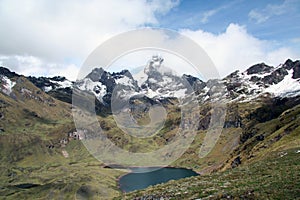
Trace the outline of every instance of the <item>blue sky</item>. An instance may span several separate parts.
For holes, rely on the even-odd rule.
[[[300,15],[300,0],[290,0],[286,1],[282,0],[250,0],[252,1],[244,0],[224,0],[220,1],[212,0],[184,0],[167,15],[159,17],[160,27],[166,27],[177,30],[187,28],[193,30],[202,29],[216,34],[224,31],[230,23],[234,23],[246,26],[249,33],[253,34],[253,35],[262,39],[287,41],[299,37],[300,25],[299,27]],[[259,14],[256,18],[254,17],[255,13]]]
[[[85,1],[77,0],[26,0],[22,1],[14,0],[0,0],[0,65],[4,65],[14,71],[27,75],[45,76],[62,75],[74,80],[81,65],[87,57],[98,45],[117,34],[142,27],[156,27],[172,29],[189,37],[200,45],[204,49],[214,62],[223,77],[236,69],[243,70],[255,63],[262,62],[275,66],[283,62],[288,58],[300,59],[300,0],[202,0],[89,0]]]

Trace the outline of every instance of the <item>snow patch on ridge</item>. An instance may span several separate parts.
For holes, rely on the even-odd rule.
[[[107,87],[100,82],[94,82],[90,79],[89,78],[85,78],[77,85],[80,90],[93,92],[97,99],[101,102],[103,102],[103,96],[105,96]]]
[[[133,80],[126,76],[121,77],[123,78],[115,79],[115,81],[118,85],[119,84],[127,86],[133,86]]]
[[[287,97],[291,97],[296,96],[300,94],[300,84],[299,79],[294,79],[292,78],[293,74],[293,69],[292,69],[288,71],[288,75],[286,75],[282,81],[277,84],[270,85],[264,92],[266,92],[274,94],[276,96]]]
[[[56,88],[64,88],[71,87],[72,89],[73,83],[71,81],[67,80],[61,81],[57,81],[51,80],[49,81],[53,83],[58,85],[60,86]]]
[[[16,82],[11,81],[8,77],[4,76],[2,76],[1,80],[2,82],[1,91],[7,95],[10,95],[12,91],[12,88],[15,86]]]

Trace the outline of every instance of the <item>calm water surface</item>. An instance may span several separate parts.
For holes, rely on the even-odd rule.
[[[141,172],[145,171],[149,171],[151,172],[137,173],[130,173],[125,175],[121,177],[119,181],[120,189],[125,192],[128,192],[136,190],[143,189],[151,185],[154,185],[166,182],[170,180],[175,180],[187,177],[195,176],[198,175],[197,173],[192,170],[181,168],[161,168],[157,170],[153,171],[150,171],[149,168],[136,168],[132,170]],[[156,168],[151,168],[152,170]]]

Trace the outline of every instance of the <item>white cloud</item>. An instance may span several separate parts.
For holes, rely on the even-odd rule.
[[[71,64],[62,64],[45,62],[39,58],[32,56],[22,56],[17,55],[13,56],[0,56],[0,65],[6,66],[10,66],[10,70],[14,71],[23,75],[30,76],[28,75],[39,76],[64,76],[68,78],[70,80],[74,80],[78,77],[77,76],[79,70],[77,65]]]
[[[283,46],[278,45],[278,43],[258,39],[247,32],[246,28],[237,24],[230,24],[227,28],[225,32],[218,34],[214,34],[200,30],[195,31],[187,29],[179,31],[183,34],[189,37],[199,44],[208,54],[216,66],[221,77],[223,77],[238,69],[242,71],[254,64],[261,62],[276,66],[289,58],[294,59],[298,59],[299,52],[293,49]],[[45,75],[49,76],[60,75],[65,76],[72,80],[76,79],[79,67],[73,64],[62,64],[55,62],[51,62],[32,56],[0,56],[0,65],[11,66],[11,69],[17,72],[27,75]],[[175,59],[174,56],[159,52],[144,51],[146,52],[135,52],[113,64],[112,70],[120,70],[125,68],[130,69],[144,65],[151,56],[155,53],[161,53],[165,59],[165,63],[166,65],[179,73],[191,73],[195,75],[200,75],[194,72],[192,68],[186,65],[179,59]],[[153,40],[159,44],[169,42],[171,46],[178,46],[186,49],[186,45],[175,38],[168,38],[163,31],[156,31]]]
[[[210,10],[205,11],[200,15],[202,16],[200,20],[200,21],[202,24],[206,24],[209,20],[209,18],[219,13],[220,12],[233,6],[237,3],[239,2],[235,0],[233,1],[232,1],[223,5]],[[195,20],[194,18],[193,20]]]
[[[91,51],[105,40],[116,34],[149,24],[158,25],[157,16],[165,14],[178,5],[178,1],[166,0],[126,0],[105,0],[101,1],[91,0],[87,1],[73,0],[56,1],[44,0],[39,1],[29,0],[20,1],[14,0],[0,0],[0,64],[5,65],[19,73],[27,75],[63,75],[73,80],[76,78],[79,67]],[[225,75],[237,69],[244,69],[255,63],[264,62],[274,65],[284,62],[288,58],[296,59],[299,53],[290,48],[278,45],[271,42],[258,39],[247,32],[246,28],[236,24],[230,24],[224,33],[214,34],[201,30],[193,31],[188,29],[180,31],[193,39],[201,45],[216,64],[221,76]],[[228,7],[221,7],[204,14],[203,23],[217,12]],[[279,8],[270,5],[265,8],[271,11],[267,16],[276,11],[280,13]],[[295,1],[287,0],[283,5]]]
[[[92,50],[104,41],[114,35],[121,32],[130,30],[148,24],[158,24],[156,16],[165,14],[180,3],[175,0],[103,0],[90,0],[86,1],[76,0],[65,0],[61,1],[53,0],[26,0],[22,1],[14,0],[0,0],[0,55],[11,56],[12,62],[16,60],[16,55],[28,59],[24,64],[23,69],[27,68],[26,63],[31,62],[31,56],[39,59],[46,63],[62,63],[57,65],[63,66],[66,60],[77,59],[80,63],[75,64],[80,65]],[[45,66],[43,69],[39,69],[36,71],[46,72]]]
[[[202,30],[198,30],[194,31],[185,29],[186,30],[181,30],[181,33],[188,36],[199,44],[208,54],[212,60],[215,64],[221,76],[225,76],[234,71],[238,69],[240,70],[244,70],[254,64],[260,62],[264,62],[271,65],[276,66],[284,61],[288,58],[295,59],[299,59],[299,53],[294,50],[287,47],[278,47],[278,44],[269,41],[261,40],[255,37],[248,33],[245,27],[235,24],[230,24],[224,33],[216,34],[209,33]]]
[[[1,43],[0,50],[0,54],[24,54],[33,55],[57,61],[72,57],[83,58],[98,45],[103,41],[109,37],[120,32],[138,27],[148,23],[153,24],[157,24],[156,14],[166,13],[178,3],[170,0],[166,1],[126,0],[106,0],[98,1],[94,0],[84,1],[77,0],[53,1],[45,1],[27,0],[23,1],[11,0],[2,0],[0,3],[0,25],[1,23],[0,36]]]
[[[284,0],[282,4],[268,4],[265,8],[261,9],[254,9],[250,11],[248,15],[250,19],[255,21],[257,23],[261,23],[265,22],[270,18],[274,16],[279,16],[289,12],[293,9],[295,3],[300,3],[296,0]]]
[[[264,22],[268,20],[270,16],[268,15],[266,15],[256,10],[251,10],[249,13],[249,18],[255,21],[257,22],[255,23],[260,23]]]
[[[205,24],[206,23],[207,23],[209,18],[216,14],[219,10],[220,9],[211,9],[213,10],[209,10],[205,12],[204,11],[202,18],[200,19],[201,23]]]

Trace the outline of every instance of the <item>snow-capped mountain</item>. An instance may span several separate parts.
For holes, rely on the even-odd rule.
[[[227,98],[234,100],[250,100],[266,94],[270,95],[274,97],[287,97],[296,96],[300,94],[300,61],[294,61],[288,60],[284,63],[276,67],[269,66],[263,63],[254,65],[247,69],[246,71],[242,72],[237,71],[229,75],[220,81],[226,86],[227,92]]]
[[[189,91],[191,88],[185,76],[180,76],[175,72],[171,69],[163,65],[163,58],[157,56],[153,56],[151,60],[147,64],[143,70],[134,76],[138,81],[141,88],[141,93],[150,98],[154,98],[173,97],[179,98],[184,96],[189,93]]]
[[[46,77],[38,77],[38,78],[31,76],[30,76],[26,78],[28,78],[28,79],[38,87],[45,91],[46,92],[50,92],[48,91],[55,90],[61,88],[72,88],[73,84],[73,82],[68,80],[64,77],[60,76],[50,77],[52,78]]]
[[[162,58],[158,56],[153,56],[141,71],[132,75],[127,69],[120,72],[109,73],[101,68],[96,68],[83,79],[72,84],[63,77],[55,77],[48,80],[43,84],[44,90],[48,93],[50,87],[54,90],[67,87],[77,87],[82,90],[86,90],[94,93],[98,100],[104,104],[109,106],[113,92],[119,92],[121,97],[140,95],[144,95],[148,98],[156,99],[167,98],[181,98],[193,92],[199,96],[199,101],[214,101],[225,100],[236,101],[238,100],[249,101],[260,96],[269,95],[276,97],[296,96],[300,94],[300,61],[295,61],[289,60],[277,67],[269,66],[263,63],[253,65],[244,72],[236,71],[222,79],[210,80],[204,82],[198,78],[185,74],[181,76],[177,74],[171,69],[165,66]],[[33,82],[37,85],[38,81]]]
[[[254,65],[242,72],[236,71],[222,79],[209,80],[205,82],[196,77],[189,75],[178,75],[171,69],[165,66],[162,58],[154,55],[140,72],[133,74],[127,70],[123,70],[120,72],[108,72],[101,68],[94,68],[84,79],[74,82],[72,82],[63,77],[57,76],[52,78],[42,77],[27,77],[31,82],[44,91],[61,100],[71,103],[72,96],[72,88],[76,88],[93,93],[98,100],[105,106],[110,105],[112,96],[116,95],[122,99],[128,99],[135,96],[144,96],[149,99],[182,98],[189,94],[193,94],[197,95],[200,102],[211,101],[249,101],[258,97],[268,95],[274,97],[291,97],[300,95],[300,61],[293,61],[289,59],[285,63],[275,67],[262,63]],[[6,94],[10,94],[15,82],[9,78],[16,75],[5,68],[1,68],[1,74],[0,78],[1,84],[1,91]]]
[[[113,73],[107,72],[101,68],[95,68],[85,78],[75,83],[74,86],[75,87],[81,90],[85,90],[94,93],[94,94],[99,101],[105,105],[109,105],[110,103],[111,97],[114,91],[118,89],[118,90],[130,92],[138,92],[140,91],[140,87],[138,85],[136,79],[135,81],[131,74],[128,70],[123,70],[120,72]]]
[[[185,96],[187,93],[192,91],[192,86],[198,88],[197,84],[203,84],[203,82],[194,77],[186,75],[182,76],[176,75],[176,73],[163,65],[163,59],[158,56],[153,56],[151,60],[147,64],[141,71],[133,75],[127,70],[124,70],[120,72],[114,73],[107,72],[101,68],[96,68],[83,79],[75,83],[74,86],[82,90],[92,91],[99,101],[105,104],[110,104],[111,96],[114,94],[121,98],[131,97],[137,95],[143,95],[149,98],[157,98],[174,97],[179,98]],[[192,85],[189,84],[191,81]]]

